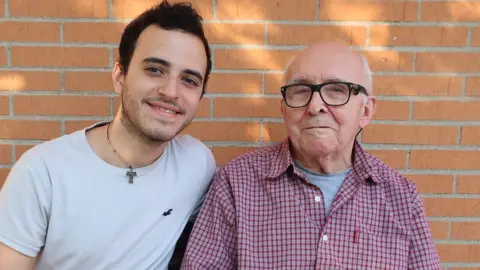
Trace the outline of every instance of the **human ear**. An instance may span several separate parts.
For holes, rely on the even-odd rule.
[[[119,63],[117,62],[116,62],[113,69],[112,74],[112,80],[115,92],[118,94],[121,94],[123,87],[123,86],[125,75]]]

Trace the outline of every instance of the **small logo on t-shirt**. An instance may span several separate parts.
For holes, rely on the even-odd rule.
[[[170,215],[173,210],[174,209],[170,209],[162,214],[164,215],[162,216],[166,216]]]

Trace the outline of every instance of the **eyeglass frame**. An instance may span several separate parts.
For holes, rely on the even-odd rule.
[[[357,95],[361,92],[368,96],[368,91],[362,85],[348,82],[338,81],[334,81],[332,82],[328,82],[320,84],[296,83],[285,85],[280,87],[282,96],[287,106],[293,108],[299,108],[303,107],[308,106],[315,92],[319,93],[320,97],[325,104],[329,106],[342,106],[348,103],[352,94]],[[325,85],[335,85],[341,84],[346,85],[349,90],[347,99],[345,103],[332,105],[326,102],[322,95],[321,90]],[[310,97],[304,106],[290,106],[287,101],[286,96],[286,92],[287,88],[292,86],[305,86],[309,87],[312,91]]]

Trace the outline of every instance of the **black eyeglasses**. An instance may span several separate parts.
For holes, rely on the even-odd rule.
[[[363,86],[357,84],[346,82],[330,82],[326,83],[320,84],[313,85],[315,84],[298,83],[287,85],[281,87],[281,93],[287,105],[288,106],[294,108],[304,107],[310,102],[312,97],[315,92],[319,92],[320,96],[324,103],[330,106],[340,106],[345,105],[349,101],[351,94],[357,95],[360,93],[368,94],[366,90]]]

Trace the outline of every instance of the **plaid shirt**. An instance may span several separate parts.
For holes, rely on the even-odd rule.
[[[235,269],[390,269],[442,269],[425,215],[423,203],[416,190],[416,186],[363,149],[357,141],[354,146],[353,167],[335,198],[327,217],[321,190],[309,183],[295,167],[289,149],[289,141],[287,139],[279,145],[264,147],[237,158],[218,172],[192,232],[182,266],[183,270],[196,269],[220,270]]]

